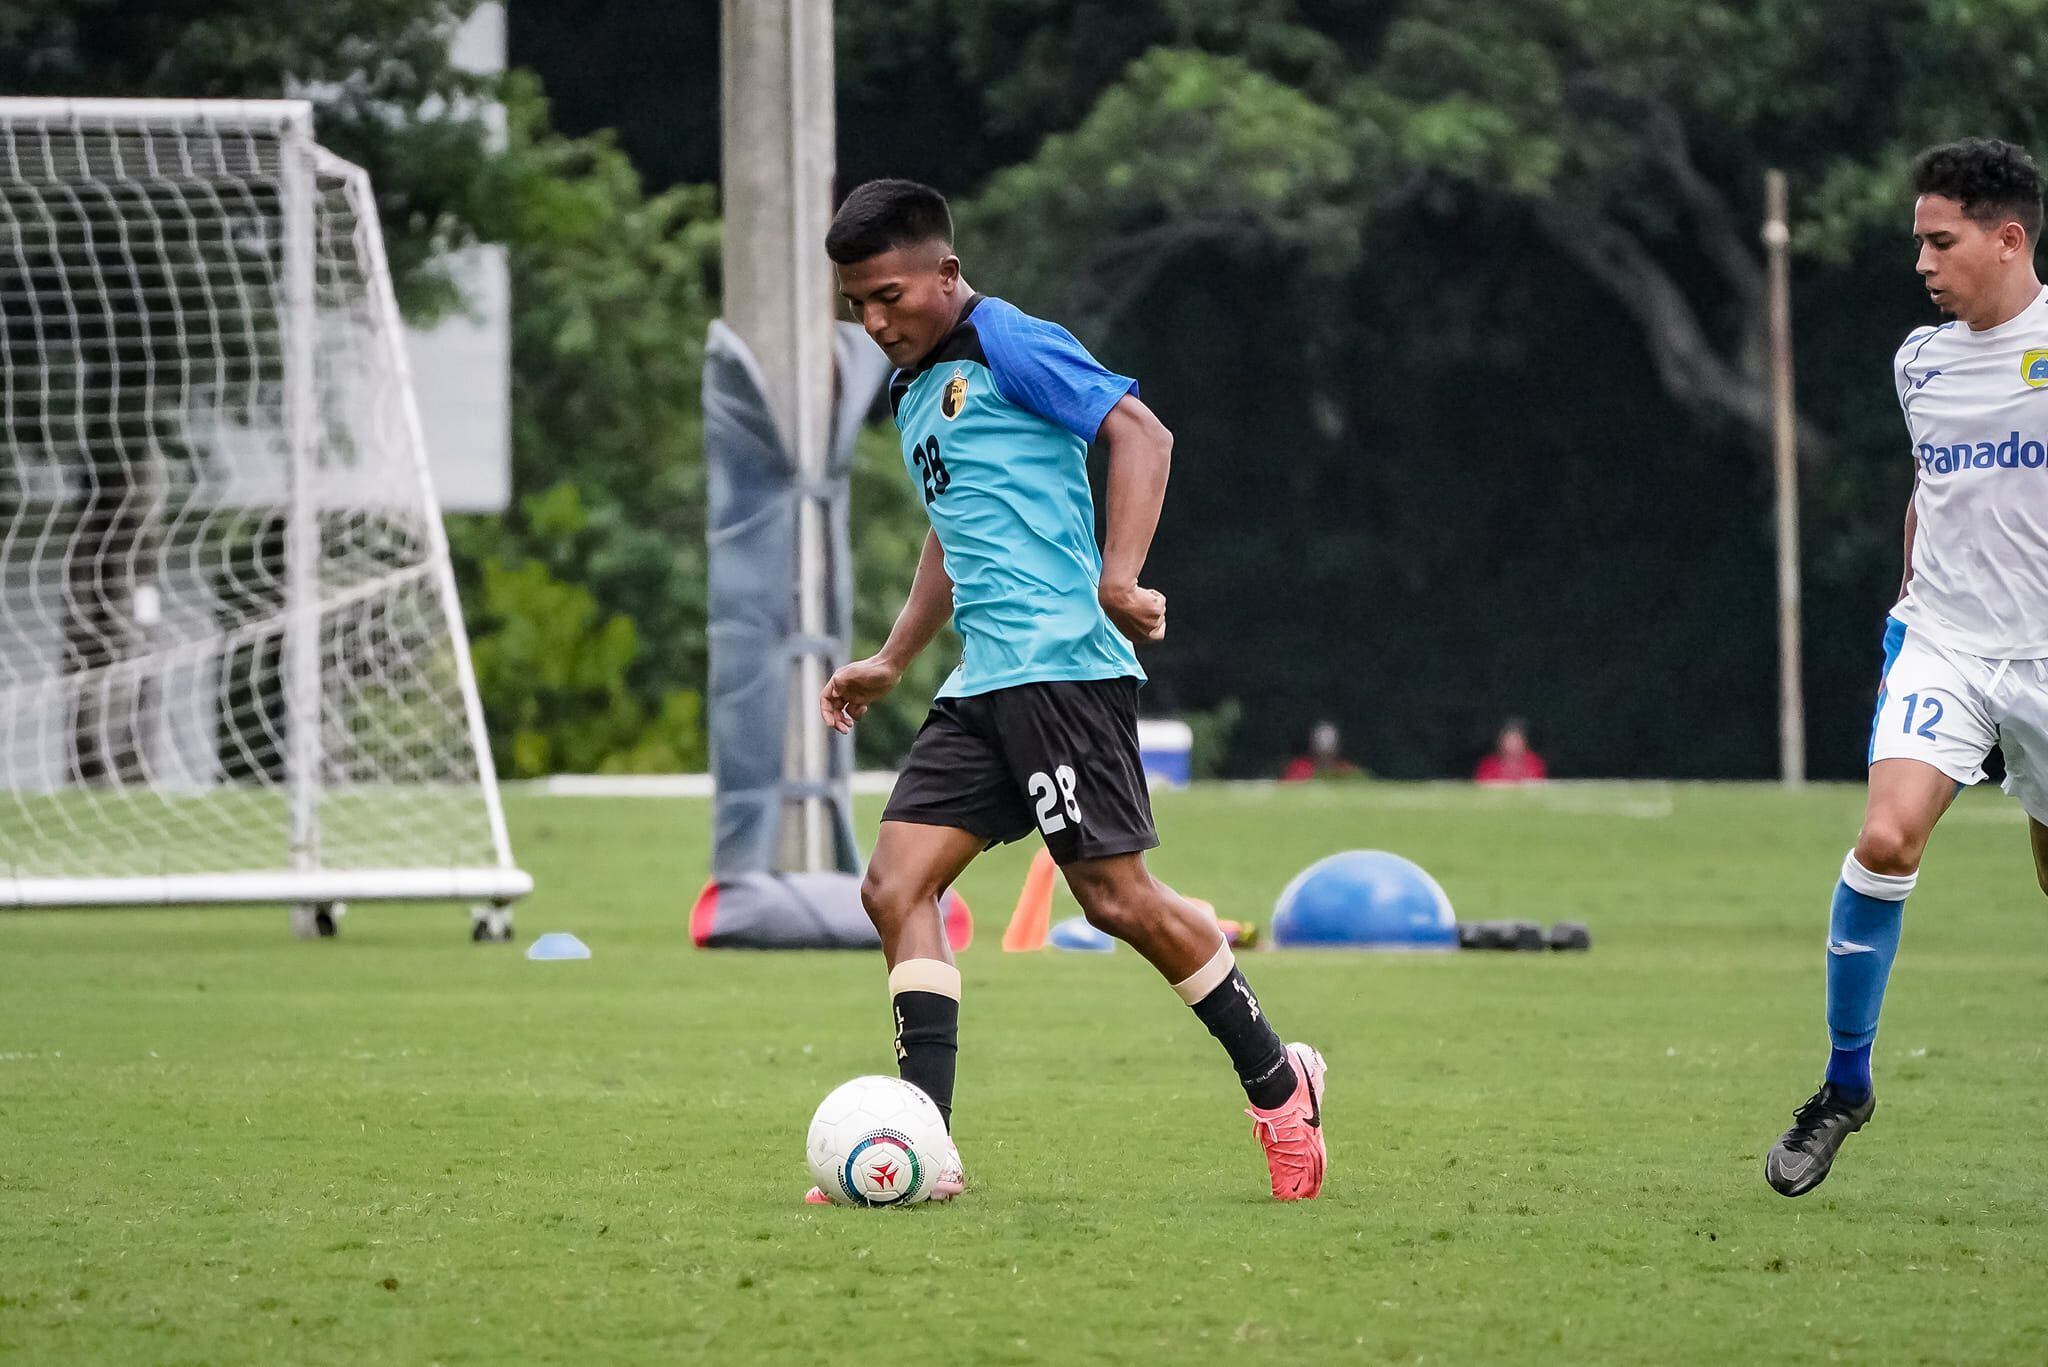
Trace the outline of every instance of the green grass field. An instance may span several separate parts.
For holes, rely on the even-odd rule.
[[[446,908],[360,908],[335,942],[293,942],[279,911],[0,914],[0,1359],[47,1363],[662,1361],[963,1363],[2028,1361],[2048,1359],[2048,903],[2036,889],[2018,811],[1994,793],[1969,794],[1942,830],[1915,900],[1877,1051],[1881,1109],[1821,1190],[1794,1204],[1764,1187],[1761,1156],[1818,1074],[1825,899],[1861,804],[1856,789],[1602,787],[1491,794],[1430,785],[1202,790],[1162,797],[1160,872],[1225,912],[1263,917],[1284,880],[1317,855],[1352,846],[1392,847],[1430,866],[1466,916],[1588,920],[1596,947],[1586,956],[1263,954],[1247,965],[1279,1027],[1328,1054],[1332,1174],[1321,1202],[1275,1206],[1221,1051],[1136,956],[1003,956],[995,945],[1029,853],[1018,846],[990,855],[964,882],[982,933],[962,962],[967,985],[957,1131],[975,1188],[950,1207],[878,1212],[803,1207],[802,1134],[812,1106],[838,1080],[891,1067],[880,968],[868,955],[698,953],[683,930],[707,857],[704,803],[513,798],[514,838],[540,889],[519,913],[521,936],[572,929],[594,948],[592,962],[543,964],[463,940],[464,915]]]

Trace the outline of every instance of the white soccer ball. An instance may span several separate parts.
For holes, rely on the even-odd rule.
[[[835,1088],[818,1107],[808,1131],[807,1159],[818,1186],[834,1204],[858,1206],[901,1206],[928,1200],[951,1149],[944,1118],[924,1091],[896,1077],[862,1076]]]

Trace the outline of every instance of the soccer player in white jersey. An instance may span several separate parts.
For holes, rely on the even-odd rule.
[[[2048,892],[2048,301],[2033,260],[2043,218],[2041,179],[2027,152],[2006,142],[1975,138],[1929,149],[1912,166],[1917,271],[1946,322],[1913,330],[1895,357],[1892,379],[1908,428],[1917,477],[1905,521],[1906,576],[1884,636],[1884,666],[1872,732],[1865,818],[1834,893],[1827,950],[1827,1021],[1832,1048],[1823,1083],[1767,1155],[1766,1178],[1784,1196],[1801,1196],[1825,1179],[1840,1147],[1874,1112],[1870,1059],[1884,989],[1899,942],[1903,910],[1934,827],[1963,786],[1983,779],[1982,762],[1995,744],[2003,749],[2008,773],[2005,788],[2026,811],[2036,876]]]

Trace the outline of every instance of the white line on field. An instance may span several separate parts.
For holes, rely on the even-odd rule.
[[[628,798],[708,798],[716,795],[712,776],[703,772],[680,774],[612,775],[557,775],[513,785],[524,790],[550,796]],[[892,790],[896,776],[890,771],[858,771],[849,777],[853,795],[887,794]]]
[[[1242,796],[1257,797],[1293,792],[1390,809],[1433,811],[1475,811],[1531,809],[1552,814],[1663,820],[1673,815],[1673,785],[1661,782],[1560,781],[1514,788],[1480,788],[1464,783],[1423,782],[1345,783],[1302,790],[1267,779],[1216,784]],[[547,796],[630,798],[710,798],[716,793],[710,774],[560,775],[506,786]],[[889,771],[859,771],[850,776],[851,791],[857,795],[887,795],[896,777]]]
[[[1394,809],[1461,812],[1532,809],[1546,813],[1656,820],[1668,819],[1675,812],[1674,785],[1664,782],[1557,781],[1514,787],[1486,787],[1454,782],[1360,782],[1298,787],[1271,780],[1233,781],[1220,786],[1251,797],[1303,791],[1353,804]]]

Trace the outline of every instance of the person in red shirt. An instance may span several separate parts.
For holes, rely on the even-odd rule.
[[[1303,782],[1321,778],[1356,775],[1359,771],[1356,766],[1342,756],[1339,730],[1334,723],[1326,720],[1316,724],[1311,733],[1308,751],[1289,760],[1281,776],[1282,782]]]
[[[1474,780],[1479,783],[1500,785],[1543,781],[1547,779],[1547,766],[1541,755],[1529,747],[1524,722],[1511,719],[1503,725],[1498,737],[1495,750],[1481,759],[1474,774]]]

